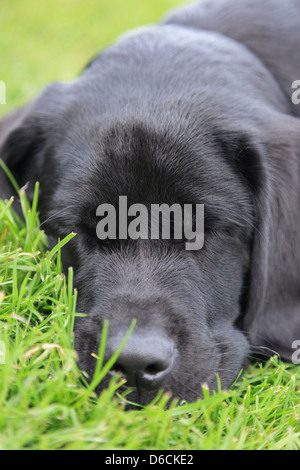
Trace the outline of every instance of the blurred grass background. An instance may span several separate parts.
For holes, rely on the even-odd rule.
[[[25,103],[38,93],[41,88],[53,80],[70,81],[77,76],[89,60],[99,51],[113,42],[120,34],[133,27],[156,22],[170,9],[184,3],[185,0],[35,0],[0,0],[0,79],[6,83],[6,105],[0,105],[0,116],[15,107]]]

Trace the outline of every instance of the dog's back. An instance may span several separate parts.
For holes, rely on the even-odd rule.
[[[300,79],[300,0],[241,0],[237,1],[227,0],[205,0],[195,2],[186,7],[175,10],[165,19],[163,23],[174,24],[180,24],[199,29],[217,31],[247,46],[265,65],[272,73],[286,95],[290,100],[294,91],[291,84]],[[293,114],[300,116],[300,106],[292,105]]]

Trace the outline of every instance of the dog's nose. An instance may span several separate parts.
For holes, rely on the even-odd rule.
[[[119,355],[117,360],[110,373],[119,373],[125,377],[127,382],[126,386],[141,388],[147,390],[158,389],[172,369],[175,355],[175,346],[173,341],[169,337],[153,332],[145,334],[141,333],[137,334],[133,333]],[[116,351],[121,341],[121,336],[119,335],[108,340],[106,352],[109,357]]]

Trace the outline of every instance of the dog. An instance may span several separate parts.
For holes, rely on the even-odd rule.
[[[255,351],[269,355],[277,354],[284,360],[291,361],[295,343],[300,337],[300,110],[293,98],[300,75],[300,0],[203,0],[172,11],[157,24],[131,31],[91,60],[78,79],[68,83],[53,82],[34,100],[0,120],[0,154],[21,186],[27,184],[27,197],[32,198],[34,183],[40,181],[40,219],[51,244],[73,231],[77,234],[63,251],[63,267],[74,266],[79,311],[88,315],[75,320],[75,343],[80,368],[93,377],[104,320],[108,320],[105,361],[115,354],[134,318],[135,327],[107,376],[96,390],[101,391],[115,373],[126,377],[130,400],[144,406],[154,399],[160,389],[189,402],[200,398],[203,383],[211,390],[218,388],[218,375],[223,388],[230,386]],[[121,196],[127,197],[128,204],[141,203],[147,208],[154,204],[204,205],[204,245],[201,250],[185,250],[184,239],[99,239],[96,235],[97,209],[101,203],[116,207]],[[1,198],[9,198],[14,192],[5,175],[0,173]]]

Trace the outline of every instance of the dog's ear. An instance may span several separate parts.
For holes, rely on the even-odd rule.
[[[55,122],[55,118],[61,106],[61,98],[62,86],[65,84],[55,83],[48,87],[35,99],[23,107],[12,112],[2,118],[0,122],[0,157],[5,163],[15,178],[20,188],[26,185],[27,189],[27,196],[31,199],[33,194],[35,182],[40,180],[45,152],[51,131]],[[0,198],[8,198],[14,194],[14,190],[4,171],[0,167]]]
[[[247,309],[244,318],[243,328],[247,331],[251,344],[265,348],[265,352],[279,354],[281,358],[291,361],[293,353],[293,344],[296,340],[300,340],[300,121],[294,117],[278,114],[270,119],[261,130],[262,149],[260,153],[260,172],[262,176],[255,197],[256,214],[257,220],[252,253],[252,261]]]

